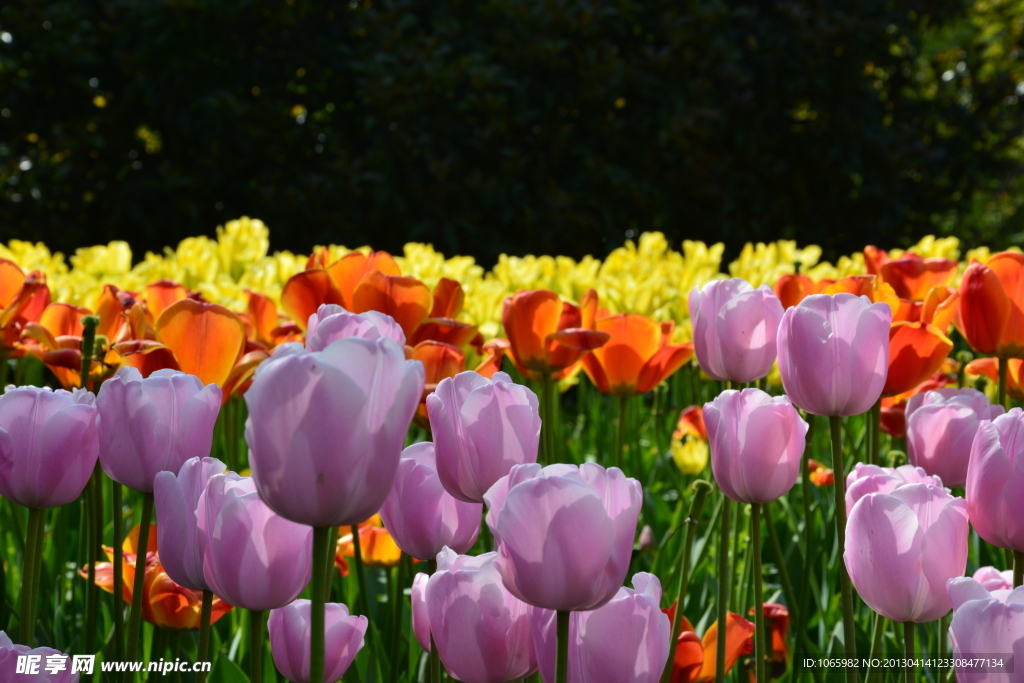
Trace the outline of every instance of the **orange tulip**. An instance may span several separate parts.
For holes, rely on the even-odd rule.
[[[808,458],[807,468],[810,473],[810,481],[817,487],[830,486],[834,484],[834,473],[832,469],[825,466],[812,458]]]
[[[22,330],[27,323],[39,321],[44,310],[51,302],[51,297],[44,272],[32,271],[26,276],[17,265],[7,259],[0,259],[0,318],[0,358],[4,359],[22,355],[25,350],[17,348]]]
[[[1003,251],[993,256],[984,264],[975,261],[968,266],[960,285],[959,311],[960,331],[974,350],[1004,358],[1024,358],[1024,255]]]
[[[778,666],[772,666],[773,672],[772,678],[778,678],[784,670],[789,656],[787,637],[790,620],[790,616],[786,606],[775,603],[763,603],[763,612],[766,630],[771,638],[771,647],[767,654],[768,661],[775,665],[782,664],[782,671],[778,671]],[[748,616],[755,617],[755,608],[751,607],[748,612]]]
[[[801,274],[782,274],[773,286],[776,294],[785,309],[798,305],[806,297],[819,292],[820,288],[809,276]]]
[[[150,541],[147,546],[142,606],[142,617],[151,624],[164,628],[180,630],[199,630],[202,592],[185,588],[174,582],[165,572],[159,559],[156,544],[156,526],[150,525]],[[137,563],[138,542],[140,525],[136,526],[122,544],[122,598],[126,604],[131,604]],[[95,584],[108,593],[114,593],[113,558],[113,548],[103,546],[109,561],[95,563]],[[232,609],[227,603],[215,597],[212,604],[211,625]],[[88,578],[88,570],[84,568],[79,571],[81,578]]]
[[[295,324],[281,317],[274,302],[264,294],[246,289],[245,293],[247,297],[247,308],[245,313],[239,316],[246,328],[246,334],[247,338],[269,349],[287,342],[301,340],[301,329]]]
[[[822,289],[822,293],[833,295],[840,293],[847,293],[859,296],[867,296],[873,303],[887,303],[892,310],[895,319],[901,310],[901,302],[892,287],[874,275],[855,275],[841,278],[831,283],[825,284]]]
[[[364,276],[353,292],[351,310],[357,314],[372,310],[384,313],[392,317],[402,328],[408,340],[412,341],[413,332],[428,316],[433,304],[432,294],[425,284],[414,278],[386,275],[380,272],[374,271]]]
[[[905,437],[906,429],[905,414],[906,404],[913,395],[936,389],[940,389],[954,383],[954,378],[946,373],[944,369],[940,369],[931,376],[910,390],[894,396],[881,398],[880,425],[882,430],[894,437]],[[946,364],[954,363],[950,359],[946,359]]]
[[[309,317],[316,313],[320,305],[327,304],[343,305],[344,301],[340,290],[326,269],[316,268],[303,271],[289,278],[282,289],[281,304],[290,318],[302,331],[306,330]]]
[[[682,366],[693,354],[693,343],[671,344],[675,323],[669,322],[659,324],[644,316],[637,314],[618,314],[597,319],[596,329],[609,335],[607,343],[583,357],[583,366],[591,380],[602,392],[622,396],[627,396],[646,393],[654,388]]]
[[[358,528],[360,548],[360,556],[365,566],[379,568],[390,568],[396,566],[400,560],[402,552],[385,528],[379,514],[375,514],[369,519],[359,524]],[[347,576],[349,572],[346,557],[355,557],[353,538],[350,527],[341,527],[342,534],[338,539],[335,556],[335,565],[339,570],[341,576]]]
[[[38,357],[47,365],[64,388],[69,389],[80,386],[80,377],[82,361],[81,345],[84,329],[81,321],[83,317],[90,314],[89,310],[84,308],[62,303],[51,303],[43,312],[38,323],[32,322],[26,324],[22,333],[22,345],[25,349]],[[102,378],[104,370],[101,364],[95,364],[90,375]]]
[[[920,322],[897,322],[892,324],[890,331],[890,352],[888,372],[883,390],[883,396],[891,396],[909,391],[933,375],[942,365],[953,348],[953,342],[934,325]]]
[[[160,280],[147,285],[143,291],[142,298],[146,305],[151,320],[156,320],[165,309],[176,302],[189,297],[190,291],[187,287],[171,280]]]
[[[956,275],[958,265],[956,261],[944,258],[925,258],[915,253],[907,252],[895,258],[891,257],[884,251],[870,245],[864,249],[866,267],[869,274],[876,275],[892,287],[898,297],[912,301],[921,301],[933,286],[946,286],[952,283]]]
[[[702,407],[697,405],[691,405],[682,411],[678,420],[676,429],[671,437],[674,439],[681,439],[686,435],[692,436],[704,441],[708,440],[707,432],[704,421]]]
[[[707,683],[715,679],[718,621],[714,622],[707,630],[702,638],[698,638],[691,623],[683,615],[682,620],[682,629],[674,652],[671,679],[671,683]],[[727,617],[726,650],[725,666],[727,674],[741,656],[753,652],[753,636],[755,628],[754,624],[736,613],[729,612]],[[675,603],[670,607],[662,610],[672,620],[676,607]]]
[[[608,333],[594,329],[594,321],[597,308],[597,293],[590,289],[584,296],[579,307],[562,301],[556,293],[546,290],[523,290],[504,300],[502,320],[510,344],[509,353],[516,366],[524,376],[534,380],[550,379],[559,380],[573,373],[584,356],[594,349],[602,347],[611,337]]]
[[[1022,385],[1022,369],[1024,362],[1020,359],[1007,359],[1007,384],[1006,388],[1008,395],[1018,400],[1024,401],[1024,385]],[[967,373],[986,377],[994,382],[998,382],[998,370],[1000,359],[994,358],[984,358],[974,360],[967,364],[966,369]]]
[[[354,310],[353,296],[361,280],[373,271],[388,276],[401,276],[400,269],[390,254],[383,251],[371,251],[367,254],[355,251],[347,254],[338,260],[326,267],[329,274],[341,293],[343,300],[343,305],[349,310]]]

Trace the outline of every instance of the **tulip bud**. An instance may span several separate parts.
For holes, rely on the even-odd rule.
[[[948,592],[954,612],[949,631],[955,657],[957,662],[992,653],[1012,654],[1014,662],[1024,661],[1024,588],[989,590],[972,578],[959,577],[949,580]],[[981,673],[969,665],[957,668],[957,679],[993,683],[1017,680],[1018,674],[1009,674],[1004,671]]]
[[[1015,408],[991,421],[982,422],[973,442],[967,474],[966,488],[967,508],[973,526],[984,541],[997,546],[1024,552],[1024,444],[1024,410]]]
[[[0,630],[0,675],[5,680],[15,681],[19,683],[78,683],[80,678],[78,673],[71,673],[71,658],[56,650],[48,647],[31,648],[25,645],[15,645],[4,631]],[[37,657],[37,670],[33,673],[18,673],[18,661],[20,657],[32,656]],[[52,674],[46,671],[47,657],[60,656],[67,667],[62,671]]]
[[[858,500],[872,493],[888,493],[906,484],[924,484],[941,488],[943,483],[940,477],[928,475],[922,468],[904,464],[896,467],[883,467],[858,462],[846,477],[846,506],[848,516]]]
[[[267,624],[274,663],[287,680],[296,683],[310,683],[311,628],[309,600],[296,600],[285,606],[272,610]],[[364,645],[364,638],[368,625],[367,616],[350,616],[346,604],[326,603],[324,607],[325,634],[324,639],[324,683],[333,683],[342,678]]]

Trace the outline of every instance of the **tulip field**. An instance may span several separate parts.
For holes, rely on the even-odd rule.
[[[908,250],[865,249],[828,264],[818,248],[784,241],[746,246],[736,260],[722,264],[723,246],[687,241],[678,252],[658,233],[646,233],[603,258],[504,257],[488,272],[468,257],[446,257],[425,244],[408,244],[401,255],[329,245],[305,255],[269,251],[268,227],[247,217],[140,260],[123,242],[79,249],[71,258],[22,241],[0,249],[0,587],[0,683],[96,681],[495,683],[526,680],[548,683],[1024,682],[1024,411],[1024,254],[981,248],[962,253],[957,239],[927,237]]]

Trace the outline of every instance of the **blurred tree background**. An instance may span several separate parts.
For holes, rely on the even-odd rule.
[[[1021,202],[1024,0],[350,0],[29,0],[0,4],[0,239],[44,240],[55,250],[127,238],[139,257],[242,214],[260,218],[271,227],[272,248],[305,252],[316,242],[398,250],[408,240],[429,241],[445,253],[472,254],[488,265],[500,252],[602,255],[641,230],[661,229],[672,239],[724,240],[733,252],[745,241],[787,238],[823,245],[826,257],[858,250],[866,243],[903,247],[925,233],[954,234],[970,245],[1024,243]]]

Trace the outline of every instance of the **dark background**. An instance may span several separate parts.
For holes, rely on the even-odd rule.
[[[950,0],[733,1],[355,0],[351,2],[242,0],[34,0],[0,4],[0,239],[42,240],[57,250],[126,238],[139,258],[243,214],[263,219],[271,227],[271,248],[307,252],[314,243],[365,244],[398,252],[405,241],[429,241],[448,254],[472,254],[488,266],[499,252],[602,255],[628,237],[652,228],[666,232],[676,247],[683,238],[726,242],[731,256],[745,241],[790,238],[823,245],[827,259],[865,245],[906,246],[926,233],[957,235],[967,246],[1024,242],[1021,206],[1021,34],[1023,3]]]

